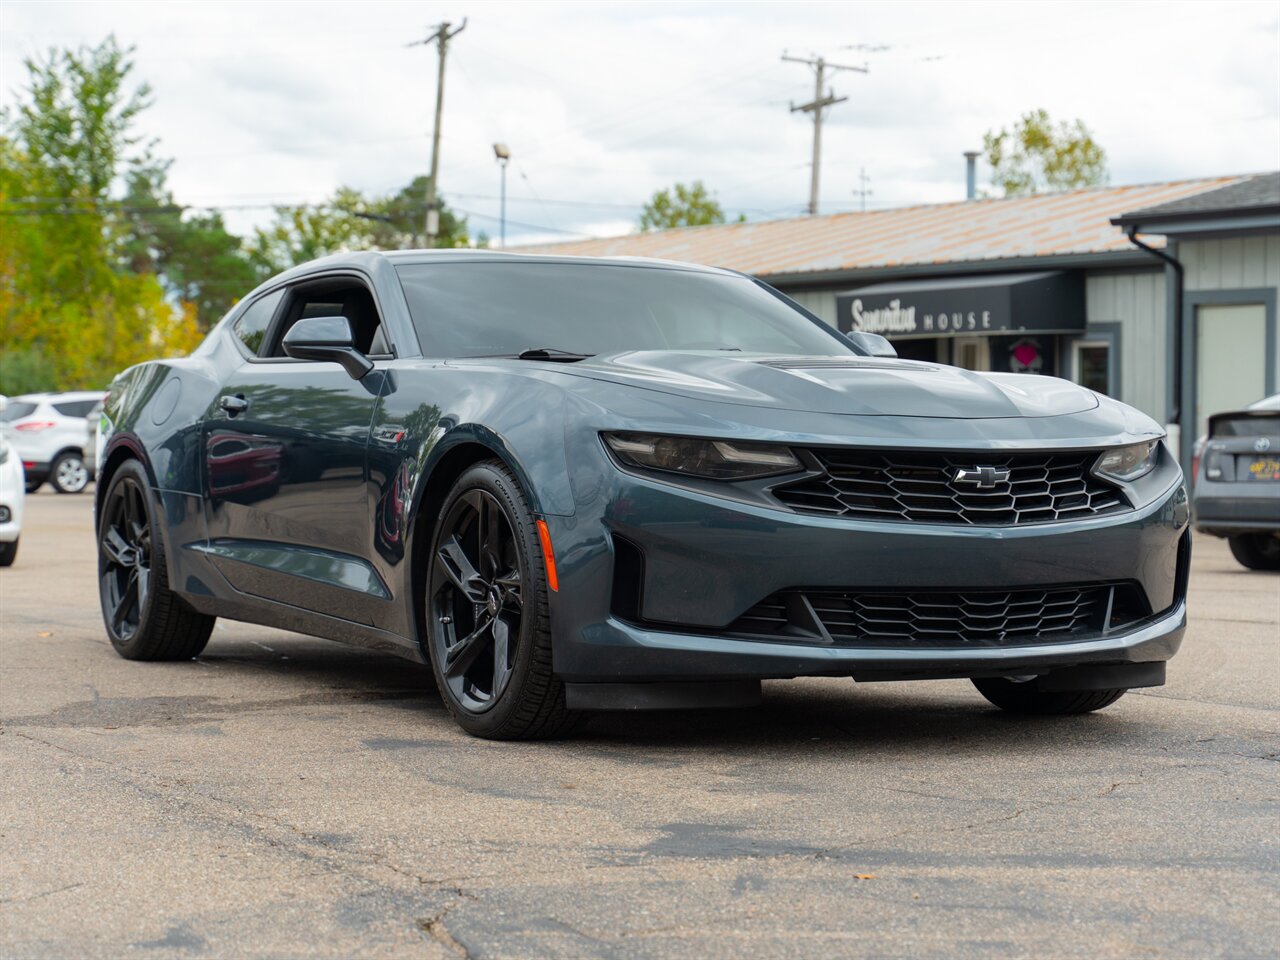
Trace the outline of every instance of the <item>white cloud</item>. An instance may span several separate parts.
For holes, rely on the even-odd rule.
[[[477,213],[472,226],[496,233],[498,174],[490,144],[502,139],[515,154],[509,174],[508,240],[625,231],[651,192],[676,180],[703,179],[729,209],[754,217],[799,212],[807,199],[810,125],[787,107],[812,95],[812,77],[804,67],[779,61],[783,49],[853,64],[869,61],[870,74],[836,73],[830,84],[849,100],[833,109],[825,135],[823,194],[825,209],[854,209],[860,168],[869,172],[873,206],[959,198],[963,189],[962,150],[979,147],[983,133],[1041,105],[1058,118],[1083,118],[1109,152],[1113,182],[1147,181],[1280,168],[1280,22],[1271,3],[1057,4],[843,4],[229,3],[7,3],[1,8],[0,79],[6,104],[23,78],[21,57],[57,45],[98,42],[108,31],[137,46],[138,75],[152,83],[157,103],[143,122],[175,162],[170,178],[180,201],[234,205],[321,200],[342,182],[373,191],[391,190],[426,170],[434,92],[434,49],[404,46],[442,18],[470,21],[452,47],[446,90],[442,188],[458,207]],[[253,209],[228,212],[232,225],[243,229],[270,213]],[[871,54],[842,48],[870,41],[891,47]]]

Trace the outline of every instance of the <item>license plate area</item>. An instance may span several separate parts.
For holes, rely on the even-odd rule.
[[[1238,479],[1254,482],[1275,482],[1280,483],[1280,456],[1246,456],[1237,458],[1238,462],[1236,473]]]

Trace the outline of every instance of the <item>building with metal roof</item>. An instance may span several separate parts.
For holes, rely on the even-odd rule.
[[[1275,392],[1280,355],[1275,302],[1280,285],[1280,172],[1109,187],[758,222],[714,225],[521,247],[520,251],[591,256],[638,256],[699,263],[741,271],[769,282],[826,323],[887,335],[902,356],[984,369],[1061,375],[1127,401],[1172,426],[1171,439],[1187,449],[1208,414]],[[1232,362],[1248,367],[1245,375],[1231,375]]]

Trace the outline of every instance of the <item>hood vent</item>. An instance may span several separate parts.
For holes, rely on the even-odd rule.
[[[754,361],[760,364],[782,370],[799,369],[848,369],[871,370],[899,370],[903,368],[900,363],[854,358],[791,357]],[[923,371],[937,368],[916,365],[913,369]]]

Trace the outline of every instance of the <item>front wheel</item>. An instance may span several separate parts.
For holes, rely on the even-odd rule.
[[[1087,691],[1048,692],[1038,690],[1035,680],[1017,682],[1004,678],[976,678],[971,681],[979,692],[990,702],[1001,709],[1013,713],[1031,715],[1068,715],[1088,713],[1104,708],[1114,703],[1127,692],[1127,688]]]
[[[0,567],[9,567],[14,563],[18,551],[19,543],[19,538],[9,542],[0,542]]]
[[[1280,570],[1280,538],[1270,534],[1238,534],[1228,538],[1228,545],[1235,559],[1247,568],[1255,570]]]
[[[126,659],[152,661],[187,660],[199,654],[208,642],[216,618],[192,611],[168,586],[162,536],[156,528],[157,511],[153,508],[147,476],[138,461],[128,461],[113,476],[102,503],[98,536],[100,600],[108,637],[118,653]]]
[[[458,724],[469,734],[490,739],[542,739],[565,735],[574,726],[578,716],[566,708],[564,684],[553,674],[545,569],[534,519],[514,475],[498,460],[474,465],[457,481],[445,502],[436,525],[426,579],[425,630],[431,665],[444,703]]]
[[[54,462],[51,467],[50,481],[56,491],[62,494],[78,494],[84,490],[90,478],[89,471],[81,455],[74,453],[63,453]]]

